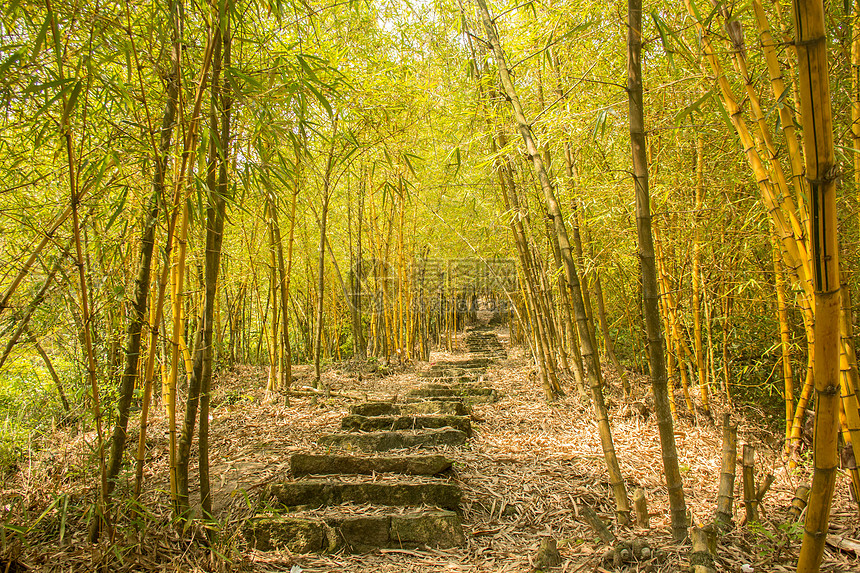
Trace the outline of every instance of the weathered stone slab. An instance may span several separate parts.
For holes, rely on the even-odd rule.
[[[480,379],[480,375],[472,373],[454,373],[448,370],[448,372],[435,375],[423,375],[422,378],[426,380],[431,380],[440,382],[455,383],[477,383]]]
[[[431,367],[449,367],[472,368],[485,368],[491,363],[487,359],[471,357],[464,360],[447,360],[435,362]]]
[[[312,474],[357,474],[394,473],[410,475],[434,475],[442,473],[450,469],[451,461],[440,455],[428,455],[381,457],[368,457],[337,455],[326,455],[294,454],[291,458],[291,470],[294,477]]]
[[[339,545],[345,546],[346,550],[353,553],[363,553],[390,546],[391,516],[383,515],[381,516],[350,516],[325,518],[326,523],[333,528],[337,536]]]
[[[337,540],[334,530],[322,520],[307,518],[285,518],[278,516],[263,516],[253,518],[245,521],[242,527],[242,533],[251,547],[259,550],[266,551],[277,549],[286,549],[293,553],[322,553],[336,550]]]
[[[469,407],[466,403],[466,397],[459,395],[442,394],[435,396],[421,396],[408,393],[404,398],[408,404],[419,404],[427,402],[443,402],[462,403]],[[468,400],[472,402],[482,400]]]
[[[303,506],[316,507],[332,506],[347,503],[398,506],[416,506],[427,505],[454,510],[459,508],[461,495],[460,488],[454,484],[444,483],[415,483],[399,482],[391,483],[375,482],[353,483],[324,480],[302,480],[300,481],[271,484],[263,491],[262,500],[270,500],[287,507]]]
[[[435,414],[459,416],[470,414],[469,408],[461,402],[429,401],[413,403],[397,404],[390,402],[370,402],[350,406],[350,414],[364,416],[389,416],[425,414],[430,415]]]
[[[440,384],[432,383],[427,384],[423,387],[410,390],[407,394],[407,398],[432,398],[438,400],[447,397],[460,397],[473,399],[478,398],[482,398],[490,401],[494,401],[499,397],[496,389],[479,386]]]
[[[398,543],[404,547],[419,545],[427,545],[431,547],[444,548],[456,547],[465,544],[465,539],[459,518],[456,513],[447,511],[437,511],[418,514],[391,515],[390,536],[392,543]]]
[[[459,416],[465,416],[470,414],[470,408],[461,401],[431,401],[415,402],[401,405],[401,414],[441,414]]]
[[[437,430],[429,429],[418,432],[401,431],[331,434],[320,437],[318,444],[324,447],[335,447],[368,451],[383,451],[421,447],[461,446],[466,442],[467,436],[463,431],[447,428],[443,428]]]
[[[394,403],[389,401],[379,401],[375,402],[367,402],[350,406],[349,410],[351,415],[372,416],[378,416],[397,415],[401,413],[400,405]]]
[[[293,553],[332,552],[342,549],[354,553],[368,552],[381,548],[409,548],[422,547],[449,548],[466,544],[459,516],[455,512],[430,510],[388,515],[359,516],[349,515],[333,515],[320,518],[311,518],[294,515],[256,517],[244,522],[242,531],[250,546],[263,551],[286,549]]]
[[[400,430],[450,427],[462,431],[468,436],[472,436],[472,431],[470,419],[464,416],[432,415],[396,416],[374,416],[370,417],[357,415],[350,415],[342,418],[341,427],[344,431],[363,431],[368,432],[382,430]]]

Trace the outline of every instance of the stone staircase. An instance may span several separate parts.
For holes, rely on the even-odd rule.
[[[491,330],[483,327],[479,327],[468,330],[465,338],[465,342],[468,352],[474,356],[481,358],[493,360],[496,359],[507,359],[507,352],[495,333]]]
[[[452,547],[466,544],[460,520],[461,489],[456,482],[449,455],[465,445],[472,432],[470,403],[499,399],[496,390],[484,383],[487,367],[495,358],[506,354],[492,332],[470,331],[465,340],[472,355],[468,359],[436,362],[418,376],[426,383],[407,392],[404,398],[355,404],[341,421],[341,432],[320,436],[317,442],[320,452],[299,453],[291,456],[291,480],[268,484],[260,498],[260,513],[243,524],[243,534],[251,546],[264,551],[283,547],[294,553],[331,552],[335,551],[366,552],[381,548]]]

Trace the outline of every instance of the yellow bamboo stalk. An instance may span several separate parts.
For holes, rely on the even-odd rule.
[[[846,303],[842,307],[840,315],[840,336],[843,342],[840,353],[840,389],[841,393],[840,412],[840,422],[845,444],[852,448],[854,443],[860,445],[860,410],[858,410],[858,399],[855,382],[857,377],[857,368],[856,357],[848,350],[853,348],[849,341],[852,335],[852,329],[850,311],[850,289],[847,283],[843,283],[841,287]],[[855,466],[851,472],[852,482],[855,494],[860,494],[860,474]],[[860,504],[860,496],[856,496],[855,500]]]
[[[666,351],[667,379],[667,391],[669,399],[670,408],[673,418],[677,419],[677,409],[674,392],[674,385],[675,363],[674,356],[667,346]],[[662,282],[658,280],[658,286],[660,290],[660,296],[659,305],[662,317],[664,332],[668,333],[671,332],[671,328],[668,311],[666,308],[666,302]]]
[[[210,32],[205,50],[199,78],[197,83],[192,116],[185,138],[181,163],[175,182],[173,196],[173,211],[178,213],[178,232],[174,237],[173,253],[175,257],[174,288],[172,303],[173,326],[171,340],[172,350],[168,377],[170,486],[171,496],[176,514],[180,511],[177,488],[177,446],[175,400],[180,354],[180,342],[183,336],[182,308],[184,298],[181,291],[184,282],[185,264],[189,221],[186,182],[188,170],[195,150],[203,97],[205,91],[207,74],[211,63],[215,44],[220,41],[220,27],[216,27],[215,32]]]
[[[797,465],[798,460],[797,455],[801,441],[803,425],[803,421],[814,386],[814,381],[813,374],[815,355],[814,334],[811,321],[805,318],[804,323],[807,340],[807,368],[803,386],[800,394],[798,400],[792,420],[792,425],[790,437],[790,452],[789,467],[793,470]]]
[[[819,569],[829,525],[829,518],[838,465],[837,438],[839,429],[840,341],[841,278],[839,269],[838,224],[836,208],[836,169],[825,26],[825,14],[822,0],[795,0],[793,7],[795,25],[800,101],[804,117],[808,120],[804,151],[806,175],[810,190],[810,238],[812,246],[812,276],[814,283],[815,347],[814,380],[816,395],[816,420],[813,443],[814,459],[814,472],[804,528],[804,535],[797,566],[798,573],[816,573]]]
[[[791,167],[793,185],[801,222],[806,229],[808,221],[808,214],[805,203],[808,192],[806,181],[803,175],[804,169],[802,155],[795,128],[795,118],[790,106],[785,103],[777,105],[780,123],[786,142],[786,147]],[[773,38],[769,22],[760,0],[753,0],[753,4],[756,15],[760,37],[760,41],[765,58],[773,94],[776,101],[785,100],[786,88],[782,69],[777,58],[776,47],[777,43]],[[859,38],[855,34],[855,41]]]
[[[731,87],[713,48],[707,31],[698,20],[690,0],[685,0],[688,11],[695,21],[695,25],[701,36],[704,53],[714,74],[721,93],[721,99],[741,142],[746,157],[755,175],[757,184],[764,204],[774,223],[782,245],[783,255],[787,267],[797,275],[801,287],[808,293],[812,292],[808,259],[804,260],[793,225],[786,220],[786,215],[783,210],[784,201],[780,200],[774,190],[768,171],[762,162]]]
[[[695,361],[697,366],[702,403],[705,412],[710,414],[709,390],[709,383],[703,348],[701,309],[700,281],[701,233],[699,217],[703,204],[704,190],[704,137],[698,133],[696,145],[696,186],[693,219],[694,232],[693,239],[691,271],[692,285],[692,299],[694,326]]]
[[[690,392],[686,369],[682,356],[682,347],[679,341],[680,334],[674,302],[665,268],[665,261],[659,231],[656,225],[653,227],[655,252],[658,270],[658,283],[661,289],[661,298],[666,314],[665,320],[667,336],[675,349],[675,356],[680,375],[682,390],[689,413],[695,412]],[[667,355],[671,354],[667,344]]]
[[[790,55],[787,59],[790,75],[791,78],[797,78],[797,67],[795,63],[798,57],[798,53],[794,45],[794,38],[782,27],[783,17],[781,2],[773,2],[775,8],[778,22],[782,31],[783,43]],[[803,116],[800,104],[800,98],[798,85],[798,81],[789,81],[792,87],[793,99],[795,103],[795,115],[797,125],[803,126]]]
[[[860,5],[856,2],[852,2],[853,14],[851,57],[851,78],[852,102],[851,111],[852,123],[853,157],[855,192],[860,191]]]
[[[750,74],[744,52],[730,44],[730,53],[736,69],[744,83],[745,89],[752,113],[752,119],[758,128],[759,155],[765,158],[770,168],[771,179],[780,193],[777,195],[780,207],[787,216],[796,239],[801,261],[808,261],[808,255],[805,236],[805,228],[797,215],[797,209],[791,196],[785,174],[764,113],[762,109],[759,97]]]
[[[781,259],[778,249],[777,239],[773,236],[772,255],[772,260],[774,271],[775,286],[777,301],[777,310],[779,329],[782,368],[784,387],[784,402],[786,415],[785,428],[785,448],[787,453],[789,447],[794,409],[794,389],[791,359],[791,335],[788,320],[788,312],[785,291],[785,283],[782,272]]]

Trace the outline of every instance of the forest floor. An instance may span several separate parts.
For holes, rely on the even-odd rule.
[[[166,422],[160,413],[152,423],[142,508],[121,505],[121,527],[97,545],[86,544],[86,525],[97,479],[92,448],[94,433],[71,436],[70,430],[58,430],[52,444],[44,444],[3,480],[0,498],[4,512],[0,553],[0,572],[173,571],[406,572],[531,572],[541,538],[557,539],[563,564],[551,570],[565,573],[625,571],[687,572],[689,547],[671,542],[657,428],[653,414],[646,416],[622,399],[617,376],[607,368],[608,396],[615,445],[630,495],[636,486],[645,489],[651,513],[651,530],[627,529],[616,532],[620,539],[643,538],[661,557],[616,569],[601,560],[606,548],[579,514],[588,505],[607,521],[615,513],[597,431],[591,411],[571,388],[568,397],[547,405],[521,350],[513,347],[509,358],[491,365],[485,381],[502,393],[500,401],[473,406],[474,435],[465,448],[447,452],[455,462],[456,479],[463,489],[463,521],[468,541],[466,547],[444,550],[382,550],[370,554],[296,555],[248,550],[239,532],[241,521],[252,514],[262,486],[289,474],[289,454],[310,449],[319,435],[337,430],[351,403],[392,397],[420,384],[412,367],[384,376],[365,375],[361,383],[353,372],[334,366],[325,373],[334,395],[330,398],[292,397],[290,406],[265,400],[265,369],[244,367],[222,373],[216,382],[211,425],[211,476],[219,527],[218,540],[209,551],[199,528],[179,533],[170,521],[167,491]],[[800,471],[789,472],[779,456],[779,437],[769,432],[765,414],[753,407],[733,413],[740,442],[756,446],[758,479],[771,472],[777,478],[761,506],[761,522],[750,527],[739,527],[719,537],[718,562],[721,571],[793,572],[802,528],[787,517],[794,487],[809,478]],[[706,417],[680,416],[675,432],[687,503],[696,524],[707,524],[713,519],[721,456],[721,429]],[[848,476],[839,474],[830,535],[858,540],[860,527],[856,506],[848,497]],[[860,572],[860,556],[827,546],[821,571]],[[635,399],[645,404],[649,386],[645,378],[631,374]],[[124,473],[115,498],[126,500],[133,476]],[[434,351],[431,360],[462,357],[462,348],[451,354]],[[739,478],[735,491],[736,512],[742,511]],[[137,429],[130,430],[130,441],[136,445]]]

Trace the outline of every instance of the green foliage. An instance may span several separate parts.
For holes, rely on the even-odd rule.
[[[41,447],[39,438],[52,431],[53,425],[66,418],[54,386],[48,374],[38,365],[26,359],[9,360],[0,376],[0,422],[2,426],[0,433],[0,468],[4,472],[15,468],[17,464],[31,449]]]

